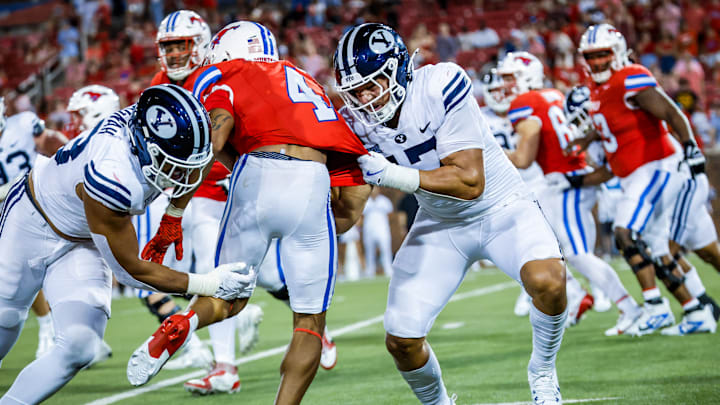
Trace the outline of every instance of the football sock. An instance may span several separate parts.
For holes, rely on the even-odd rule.
[[[604,293],[614,302],[625,296],[628,296],[628,292],[620,280],[617,274],[610,265],[593,254],[588,253],[577,255],[567,258],[569,263],[572,265],[594,285],[601,287]],[[636,303],[633,298],[629,297],[632,303]]]
[[[46,314],[48,315],[40,316],[36,316],[39,326],[40,330],[48,327],[52,327],[52,317],[50,313]]]
[[[662,301],[660,291],[657,287],[652,287],[642,291],[643,298],[646,302],[654,305],[657,304],[662,303]]]
[[[447,405],[451,404],[446,389],[442,380],[442,373],[437,359],[430,345],[426,343],[426,346],[429,353],[429,357],[427,363],[423,366],[417,369],[409,371],[399,371],[422,404],[431,405]]]
[[[685,284],[690,294],[694,297],[699,297],[704,294],[705,294],[706,290],[697,272],[696,267],[692,266],[689,271],[684,274],[685,280]]]
[[[210,325],[208,327],[212,347],[216,363],[221,363],[234,364],[235,360],[235,342],[236,320],[235,316]]]
[[[559,315],[549,315],[542,312],[532,305],[530,312],[530,320],[533,330],[533,349],[528,369],[534,372],[541,370],[550,370],[555,368],[555,360],[562,341],[567,314],[567,309]]]
[[[76,301],[57,304],[53,309],[53,313],[56,323],[56,344],[46,354],[32,362],[21,371],[3,399],[10,403],[33,404],[42,402],[61,388],[80,370],[94,358],[96,349],[100,344],[108,319],[104,310]]]

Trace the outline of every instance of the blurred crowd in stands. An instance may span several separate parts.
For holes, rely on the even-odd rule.
[[[269,0],[49,0],[34,7],[43,7],[49,18],[38,23],[24,23],[17,12],[0,14],[0,53],[2,60],[0,83],[2,94],[10,96],[10,112],[33,109],[48,121],[49,127],[60,128],[69,120],[64,111],[68,97],[76,89],[86,84],[99,83],[112,87],[120,94],[124,105],[133,102],[157,69],[155,31],[165,14],[180,8],[191,8],[204,16],[214,32],[228,22],[239,19],[251,19],[261,22],[272,29],[281,43],[280,56],[295,62],[331,90],[334,79],[331,57],[337,40],[348,26],[365,21],[381,21],[398,28],[411,51],[417,49],[416,66],[444,61],[454,61],[465,67],[476,82],[476,95],[481,98],[479,80],[507,51],[526,50],[540,57],[546,63],[548,83],[564,91],[583,80],[585,75],[575,48],[581,34],[589,24],[608,22],[616,26],[626,37],[634,59],[650,68],[664,88],[687,112],[706,146],[713,146],[720,131],[720,0],[546,0],[540,1],[502,0]],[[62,74],[34,100],[21,91],[50,63],[61,67]]]

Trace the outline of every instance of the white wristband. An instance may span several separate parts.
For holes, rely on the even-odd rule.
[[[187,294],[191,295],[212,296],[216,293],[221,283],[221,281],[216,272],[209,272],[211,273],[204,274],[188,273],[188,279]]]
[[[389,164],[386,169],[386,173],[382,181],[382,186],[398,189],[407,193],[414,193],[420,186],[419,170],[394,164]]]
[[[178,218],[182,217],[184,210],[184,209],[176,207],[171,203],[170,203],[167,208],[165,213],[170,216]]]

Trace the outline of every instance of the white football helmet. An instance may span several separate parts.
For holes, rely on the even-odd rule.
[[[211,34],[210,28],[203,18],[193,11],[189,10],[181,10],[172,13],[165,17],[159,26],[156,38],[159,60],[162,68],[171,80],[178,81],[184,79],[202,64],[210,44]],[[185,50],[175,52],[167,52],[166,47],[168,42],[181,41],[185,40]],[[168,61],[168,57],[177,58],[187,58],[185,65],[172,67],[173,63]]]
[[[99,85],[90,85],[79,89],[72,94],[68,103],[67,111],[71,113],[71,121],[68,128],[70,136],[76,135],[85,130],[92,128],[99,122],[116,111],[120,110],[119,97],[112,89]]]
[[[502,77],[506,75],[512,75],[515,80],[515,85],[508,89],[509,93],[507,95],[509,103],[517,96],[530,90],[543,88],[544,70],[543,65],[537,57],[527,52],[509,52],[499,64],[496,72]]]
[[[6,108],[5,104],[4,97],[0,97],[0,134],[4,131],[6,124],[6,115],[5,117],[6,112]]]
[[[218,63],[229,60],[240,59],[255,61],[273,62],[278,61],[278,54],[277,43],[273,34],[265,27],[257,22],[245,21],[238,21],[227,25],[216,34],[212,39],[210,43],[210,48],[207,54],[204,64],[206,65]]]
[[[630,63],[628,56],[629,54],[624,36],[615,28],[611,25],[607,24],[591,25],[581,37],[580,44],[578,50],[583,57],[583,65],[589,72],[593,80],[597,83],[604,83],[611,77],[614,71],[618,71]],[[594,57],[589,59],[586,57],[594,53],[605,51],[610,53],[604,57]],[[593,66],[595,66],[597,71],[593,73]]]
[[[504,82],[497,72],[497,71],[494,67],[489,73],[484,76],[482,80],[483,84],[482,88],[483,94],[483,99],[486,105],[492,109],[496,114],[505,114],[508,110],[511,102],[506,98],[504,88]]]

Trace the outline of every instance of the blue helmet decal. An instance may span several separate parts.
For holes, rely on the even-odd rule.
[[[566,98],[565,103],[565,107],[566,113],[571,113],[575,112],[579,108],[587,109],[587,103],[590,98],[590,91],[588,87],[584,86],[576,86],[571,89]]]

